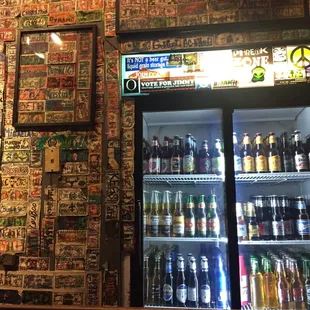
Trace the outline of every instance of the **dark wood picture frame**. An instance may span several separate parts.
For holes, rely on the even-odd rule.
[[[21,30],[18,35],[16,61],[15,85],[14,94],[13,117],[13,126],[21,130],[47,130],[74,129],[87,128],[93,126],[95,121],[96,77],[96,57],[97,27],[94,23],[87,25],[80,25],[42,28]],[[57,44],[63,47],[63,43],[58,43],[50,39],[42,40],[33,43],[34,47],[31,47],[31,38],[44,33],[49,34],[56,33],[59,39],[65,43],[63,54],[67,53],[63,58],[69,57],[72,53],[72,60],[60,61],[56,54],[62,51],[57,49]],[[49,66],[54,66],[54,69],[60,68],[67,65],[73,67],[73,73],[55,74],[48,76],[48,70]],[[31,91],[26,91],[23,89],[38,89],[35,84],[31,85],[28,78],[32,78],[38,76],[38,85],[44,84],[44,87],[40,86],[41,94],[31,95]],[[80,41],[80,36],[74,40],[66,41],[66,33],[69,37],[73,33],[91,34],[90,39],[87,43],[87,35],[82,43]],[[80,112],[88,108],[87,115],[87,121],[85,116],[77,120],[75,112],[78,107],[78,94],[81,101]],[[58,89],[60,94],[62,89],[68,90],[69,101],[65,98],[57,98],[57,93],[53,95],[51,90]],[[86,81],[84,85],[79,87],[78,83],[83,83],[83,73],[81,77],[79,67],[83,60],[88,72],[84,77]],[[65,121],[55,122],[54,116],[61,112],[67,115],[68,122],[63,114]],[[32,103],[36,101],[41,101],[37,107],[37,111],[29,111]],[[24,65],[21,60],[22,56],[27,56],[27,54],[31,56],[28,64],[26,59]],[[83,52],[80,48],[80,43],[85,45],[89,49],[90,55],[87,50]],[[22,112],[20,112],[20,101],[25,101]],[[49,100],[51,110],[46,112],[47,102]],[[31,73],[31,69],[36,65],[41,67]],[[23,80],[20,76],[22,64],[24,72]],[[24,98],[20,100],[20,90],[24,91]],[[54,121],[50,122],[46,121],[46,115],[50,113],[49,118]],[[30,116],[28,113],[37,113],[37,118],[34,123],[35,115]],[[32,51],[30,53],[22,53],[27,49]],[[52,60],[50,53],[54,53],[54,60]],[[53,105],[57,105],[60,110],[55,107],[53,111]],[[24,119],[20,121],[21,113]],[[21,88],[22,81],[25,85]],[[75,42],[70,46],[69,42]],[[48,90],[51,97],[48,98]],[[27,44],[22,44],[24,40]],[[50,43],[54,44],[54,49]],[[32,56],[37,56],[40,60]],[[27,73],[31,75],[27,78]],[[82,78],[79,82],[77,78]],[[31,104],[29,109],[28,102]],[[53,52],[49,51],[51,47]],[[39,71],[45,67],[45,70]],[[68,106],[63,105],[65,102]],[[32,87],[28,87],[29,83]]]

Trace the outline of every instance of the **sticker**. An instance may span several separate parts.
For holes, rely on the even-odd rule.
[[[77,100],[75,108],[75,120],[79,122],[86,121],[88,121],[90,118],[89,110],[90,98],[90,92],[88,91],[77,91]]]
[[[87,197],[83,191],[81,190],[83,189],[58,189],[58,198],[60,201],[67,200],[72,201],[70,200],[87,201]]]
[[[88,273],[86,277],[86,296],[87,294],[86,303],[89,306],[98,306],[102,303],[100,301],[101,287],[100,282],[101,284],[101,278],[100,273]]]
[[[15,150],[15,151],[20,150],[29,150],[30,148],[30,141],[29,137],[22,137],[20,138],[16,138],[4,139],[3,142],[3,147],[4,151]]]
[[[47,78],[46,87],[49,88],[73,88],[75,85],[75,78],[72,76],[53,76]],[[25,88],[27,88],[26,86]]]
[[[7,272],[7,274],[5,276],[5,285],[16,288],[14,287],[22,287],[23,283],[23,274],[19,274],[18,272]]]
[[[85,246],[75,245],[58,245],[57,243],[56,247],[55,256],[65,257],[78,258],[85,258],[86,256],[86,250]]]
[[[266,20],[270,20],[271,18],[271,9],[267,8],[268,9],[258,9],[240,10],[239,13],[239,20],[243,22],[244,21],[251,21]]]
[[[36,289],[52,289],[53,287],[53,281],[54,277],[53,275],[41,274],[26,274],[25,273],[24,278],[23,288]]]
[[[45,115],[45,122],[48,123],[63,123],[72,122],[73,120],[73,113],[68,111],[69,112],[47,112]]]
[[[77,18],[77,23],[82,23],[97,22],[102,21],[102,10],[93,10],[91,11],[77,11],[76,20]]]
[[[59,215],[60,216],[83,216],[87,215],[88,209],[88,203],[86,202],[72,201],[64,202],[62,201],[58,203]]]
[[[239,11],[237,10],[228,10],[230,11],[225,11],[214,13],[209,14],[209,23],[212,24],[235,23],[234,22],[239,22]]]
[[[30,167],[33,167],[38,168],[42,166],[42,152],[31,152],[30,155]]]
[[[49,11],[48,8],[48,4],[42,4],[40,5],[25,5],[22,7],[22,11],[21,16],[25,16],[42,15],[48,15]]]
[[[128,205],[122,204],[121,207],[121,220],[124,222],[134,222],[135,218],[135,206],[133,205]]]
[[[27,151],[4,151],[2,157],[2,162],[5,163],[24,163],[29,162],[29,152]]]
[[[134,179],[133,174],[129,171],[124,171],[123,169],[122,174],[122,182],[123,180],[122,184],[123,188],[127,190],[128,189],[134,189]],[[133,162],[132,163],[133,165]]]
[[[26,17],[21,17],[21,28],[27,29],[28,28],[42,28],[47,27],[48,23],[48,16],[28,16]],[[33,52],[35,51],[33,48]],[[30,48],[29,49],[30,51]]]
[[[19,113],[18,116],[18,122],[21,123],[43,123],[44,121],[44,113]]]
[[[47,271],[49,270],[50,258],[48,257],[19,257],[19,270],[28,271]]]
[[[94,215],[92,216],[100,215],[101,213],[101,196],[97,196],[91,195],[93,196],[89,196],[88,214],[89,215]]]
[[[71,273],[67,275],[63,274],[55,274],[55,289],[84,289],[85,287],[85,274],[73,274]]]
[[[7,240],[14,239],[25,239],[26,233],[26,228],[24,227],[7,227],[3,228],[0,228],[0,238],[3,239]]]
[[[80,54],[80,58],[83,55],[88,58],[90,57],[92,50],[92,44],[90,44],[93,38],[91,33],[80,33],[78,36],[79,40],[79,44],[78,49]]]
[[[40,250],[40,230],[36,229],[38,230],[27,230],[27,234],[26,239],[27,247],[26,252],[27,256],[39,256]]]
[[[79,258],[61,257],[56,257],[55,262],[55,269],[58,270],[68,271],[71,270],[85,270],[85,258]]]
[[[64,164],[64,167],[62,173],[65,176],[69,176],[84,175],[88,175],[89,171],[88,162],[68,162]]]
[[[120,199],[120,189],[117,187],[113,188],[107,188],[106,191],[106,198],[105,202],[108,204],[115,204],[119,203]]]
[[[75,63],[76,61],[76,51],[74,50],[70,51],[66,51],[52,52],[48,53],[47,62],[49,64],[60,64]]]
[[[0,253],[6,253],[8,252],[13,253],[21,253],[25,252],[25,240],[21,239],[16,239],[18,240],[0,240]]]
[[[27,201],[28,197],[28,190],[19,189],[15,189],[9,188],[11,189],[3,189],[1,192],[1,201]]]
[[[82,245],[86,243],[86,241],[87,231],[81,231],[83,230],[78,231],[72,230],[58,230],[57,233],[57,244],[73,244]]]
[[[81,0],[77,2],[77,10],[87,11],[90,10],[103,9],[103,0]]]
[[[27,208],[27,202],[7,202],[3,201],[0,205],[0,216],[1,218],[6,217],[13,217],[26,216]]]
[[[119,205],[106,205],[106,209],[105,218],[107,221],[115,220],[119,220]]]
[[[45,100],[46,94],[46,90],[44,89],[23,89],[19,91],[19,100]]]
[[[23,65],[41,65],[45,63],[45,59],[38,56],[34,54],[35,55],[21,55],[20,58],[20,64]]]
[[[75,11],[75,2],[73,1],[66,1],[64,2],[53,2],[49,4],[49,14],[54,14],[71,11]]]
[[[91,61],[89,60],[81,60],[78,64],[78,80],[77,87],[80,89],[89,89],[90,85],[91,69]]]
[[[14,6],[12,7],[4,7],[0,8],[0,18],[9,18],[16,17],[20,16],[21,10],[20,6]]]
[[[21,112],[43,112],[45,109],[45,101],[19,101],[18,104],[18,111]]]
[[[104,271],[103,282],[103,305],[116,306],[117,306],[118,296],[118,282],[119,284],[118,278],[118,274],[117,270],[113,271],[106,270]]]
[[[61,188],[86,188],[87,184],[87,177],[85,176],[77,176],[73,177],[61,177],[59,181],[58,182],[58,187]]]
[[[108,139],[119,138],[120,138],[120,112],[118,111],[107,111],[107,127],[106,131],[107,137]]]
[[[16,37],[16,30],[0,30],[0,41],[8,42],[9,41],[15,41]]]
[[[50,99],[55,100],[62,99],[66,100],[75,98],[75,90],[73,89],[61,89],[54,88],[50,89],[47,89],[46,98],[46,99]]]
[[[99,249],[100,247],[100,233],[95,231],[89,231],[87,237],[87,247],[91,249]]]
[[[0,19],[0,29],[15,29],[19,28],[19,20],[15,18],[2,18],[4,19]]]
[[[304,8],[303,4],[299,6],[291,6],[285,7],[273,8],[273,19],[278,19],[295,18],[299,18],[304,17]]]
[[[135,244],[134,231],[135,233],[134,223],[123,223],[122,240],[123,238],[123,251],[126,253],[133,253],[135,250]]]
[[[135,197],[134,190],[123,190],[123,194],[122,201],[124,204],[129,204],[127,205],[134,204],[135,204]]]
[[[48,25],[51,26],[59,25],[64,24],[75,24],[76,22],[76,12],[63,12],[65,13],[60,13],[49,15]]]
[[[97,66],[100,65],[104,64],[104,42],[102,38],[102,37],[98,36],[100,37],[97,37],[97,47],[96,64]]]
[[[39,200],[33,200],[29,201],[29,203],[27,213],[27,217],[26,228],[29,229],[34,230],[39,229],[40,214],[41,206],[41,200],[37,199]]]
[[[75,65],[73,64],[62,64],[60,65],[48,65],[48,75],[51,76],[60,76],[71,75],[75,75]],[[64,42],[65,44],[68,43],[77,43],[75,42]]]
[[[55,224],[55,219],[53,218],[43,218],[42,221],[42,229],[41,250],[43,251],[50,252],[54,251],[54,244]]]
[[[83,306],[85,303],[85,293],[81,292],[73,292],[69,291],[71,292],[54,292],[53,295],[53,305],[62,305],[79,306]]]
[[[23,290],[22,293],[22,303],[26,305],[52,305],[52,291],[36,291],[32,290],[32,291]]]
[[[100,268],[100,251],[98,250],[87,250],[86,263],[86,270],[89,271],[98,271]]]
[[[119,188],[120,184],[120,172],[118,171],[106,171],[106,185],[109,189],[109,187],[113,188],[114,187]]]
[[[135,122],[135,118],[134,101],[125,100],[123,104],[122,115],[122,127],[125,129],[132,129],[134,126]]]
[[[28,179],[30,178],[24,177],[16,177],[10,176],[12,177],[6,176],[2,176],[2,188],[24,188],[24,189],[28,188]]]
[[[134,157],[134,150],[135,152],[134,145],[134,141],[126,141],[122,140],[121,143],[121,154],[122,158],[126,158],[133,159]]]

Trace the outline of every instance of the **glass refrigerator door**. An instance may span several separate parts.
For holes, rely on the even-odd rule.
[[[309,211],[310,177],[309,164],[310,108],[293,108],[238,110],[234,111],[234,154],[235,164],[237,228],[238,232],[241,297],[243,309],[268,309],[272,308],[289,309],[309,309],[310,285],[309,271],[310,265],[310,234]]]
[[[228,275],[226,221],[226,212],[224,186],[224,164],[222,126],[222,112],[219,108],[212,110],[204,110],[161,112],[143,113],[143,168],[144,172],[143,183],[143,213],[144,279],[144,306],[173,307],[178,307],[182,306],[207,308],[211,307],[228,308],[230,303],[230,292]]]

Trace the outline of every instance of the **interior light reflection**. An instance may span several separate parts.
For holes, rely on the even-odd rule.
[[[51,37],[54,42],[59,45],[62,45],[62,41],[59,36],[55,33],[51,33]]]

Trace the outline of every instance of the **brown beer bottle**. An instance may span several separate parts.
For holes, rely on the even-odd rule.
[[[255,158],[256,172],[260,173],[264,173],[268,171],[267,164],[267,159],[265,153],[264,147],[263,145],[263,141],[261,133],[257,133],[256,136],[256,147]]]
[[[269,154],[268,158],[269,170],[271,172],[281,172],[281,158],[279,152],[277,148],[276,138],[274,133],[272,132],[270,132],[269,139]]]
[[[248,134],[249,133],[244,133],[243,143],[243,147],[241,152],[243,171],[245,173],[251,173],[255,172],[254,157],[253,159],[251,144],[250,138]]]
[[[290,295],[290,287],[288,282],[286,278],[286,274],[284,268],[283,263],[281,259],[276,259],[275,265],[277,282],[278,298],[279,304],[279,308],[282,309],[290,309],[291,296]]]
[[[298,214],[296,222],[296,228],[298,237],[302,240],[310,240],[310,225],[309,216],[307,212],[306,205],[304,199],[301,197],[297,197],[296,200],[297,200],[297,204]]]

